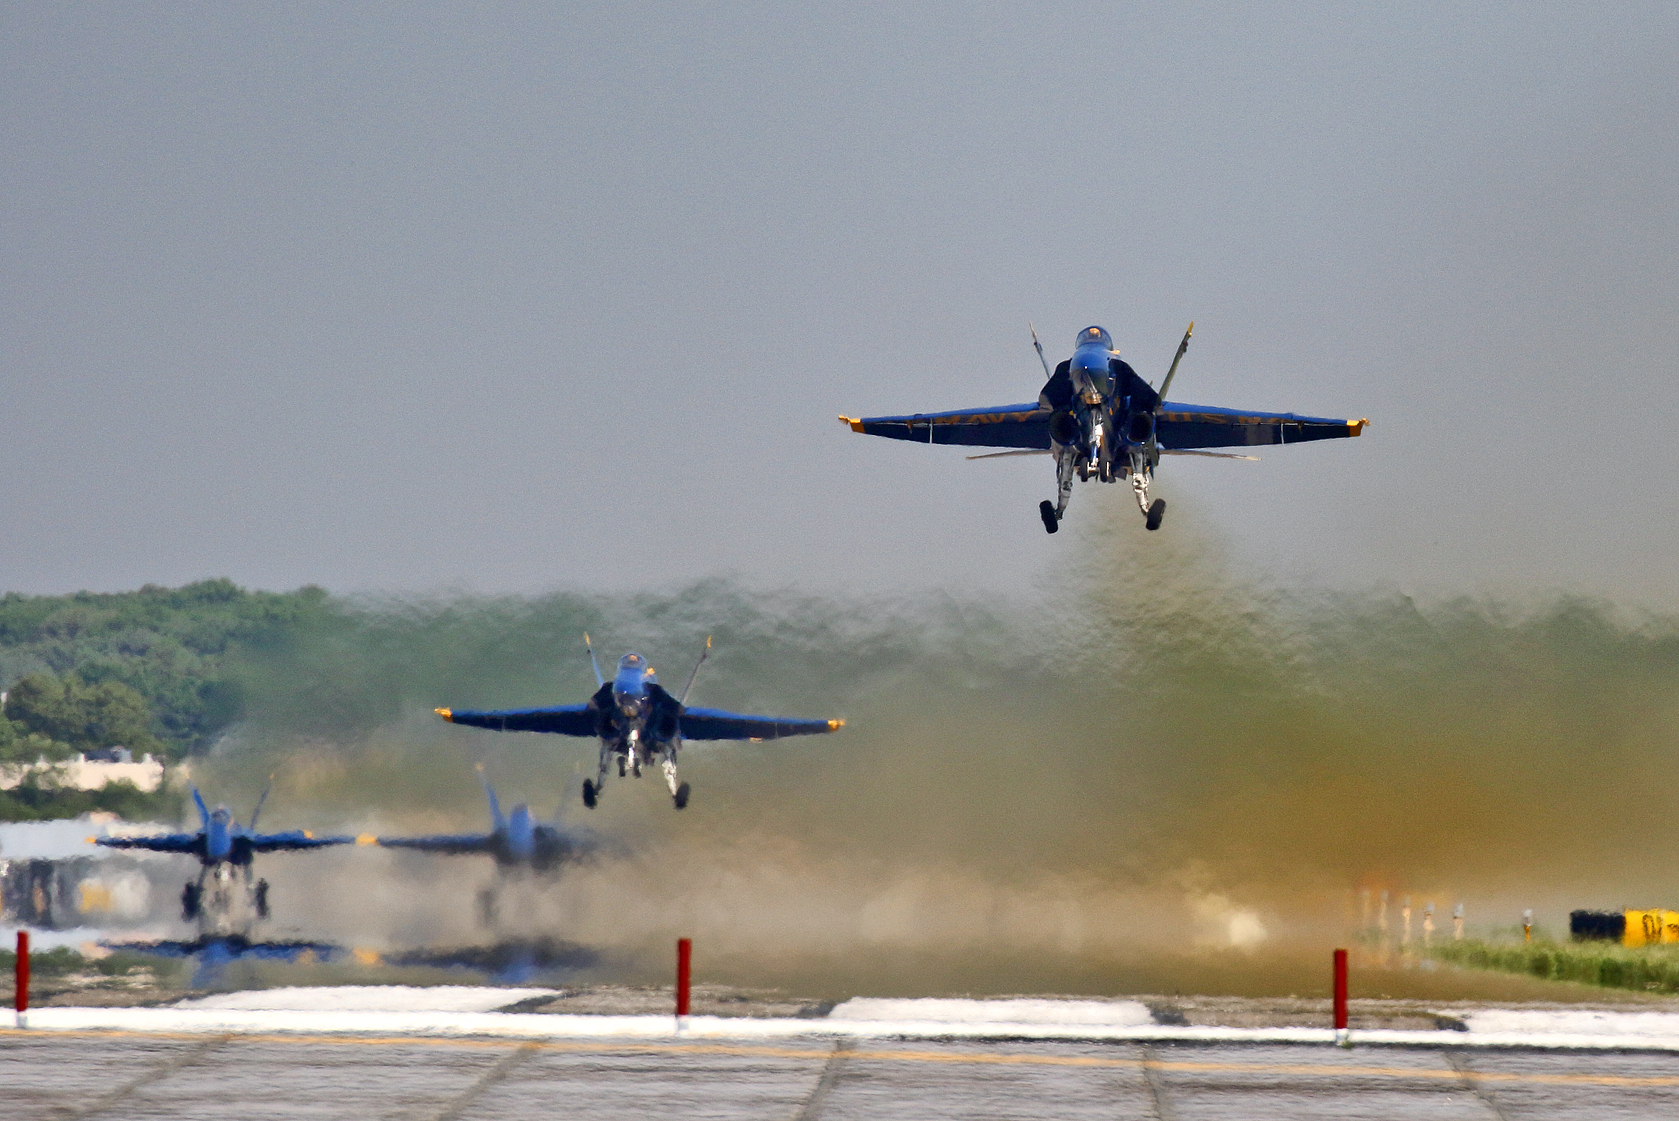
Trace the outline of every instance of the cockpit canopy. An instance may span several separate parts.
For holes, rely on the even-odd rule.
[[[646,668],[645,660],[637,653],[627,653],[619,660],[618,667],[619,671],[630,670],[642,670]]]
[[[1080,332],[1075,345],[1080,347],[1098,344],[1105,350],[1113,350],[1112,340],[1107,331],[1101,327],[1093,325]]]

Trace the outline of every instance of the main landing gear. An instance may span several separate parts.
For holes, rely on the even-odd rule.
[[[587,808],[595,808],[597,801],[599,791],[595,783],[591,780],[586,779],[583,784],[582,795],[584,803]]]
[[[1059,525],[1054,506],[1049,500],[1045,500],[1040,503],[1040,513],[1046,532],[1053,534],[1058,532]]]
[[[1156,499],[1151,502],[1149,498],[1149,488],[1152,472],[1152,465],[1149,453],[1140,447],[1132,447],[1129,453],[1128,472],[1136,501],[1145,519],[1146,530],[1159,530],[1167,505],[1163,499]]]

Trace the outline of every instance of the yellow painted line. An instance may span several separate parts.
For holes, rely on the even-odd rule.
[[[954,1051],[856,1049],[848,1053],[848,1060],[973,1065],[1059,1067],[1097,1069],[1150,1069],[1167,1073],[1207,1073],[1342,1078],[1355,1077],[1454,1081],[1468,1080],[1489,1083],[1640,1088],[1679,1087],[1679,1075],[1649,1076],[1523,1073],[1316,1063],[1289,1064],[1118,1058],[1098,1056]],[[226,1043],[283,1043],[314,1046],[407,1046],[504,1049],[526,1046],[558,1053],[705,1055],[826,1061],[833,1053],[832,1047],[782,1047],[744,1044],[659,1042],[655,1041],[617,1043],[513,1038],[400,1036],[350,1036],[285,1033],[256,1034],[230,1033]],[[0,1034],[0,1042],[64,1038],[201,1040],[205,1033],[110,1030],[79,1030]]]

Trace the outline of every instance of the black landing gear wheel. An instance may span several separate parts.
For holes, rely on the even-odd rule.
[[[620,778],[624,778],[626,774],[626,759],[622,756],[618,756],[618,772]]]
[[[181,898],[182,913],[183,921],[191,921],[199,917],[202,889],[194,883],[188,882],[184,886]]]
[[[268,919],[270,915],[268,896],[269,886],[266,880],[257,880],[254,895],[257,914],[260,919]]]
[[[1047,500],[1040,502],[1040,513],[1046,532],[1053,534],[1058,532],[1059,525],[1053,504]]]
[[[677,810],[684,809],[688,803],[690,794],[690,784],[686,782],[682,782],[678,787],[674,795],[674,803]]]
[[[593,781],[585,779],[582,790],[582,795],[584,803],[587,808],[595,808],[598,796],[598,790]]]
[[[1151,505],[1145,517],[1146,529],[1150,531],[1158,530],[1162,522],[1166,507],[1165,499],[1156,499]]]

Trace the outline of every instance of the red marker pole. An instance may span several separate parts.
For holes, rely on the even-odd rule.
[[[677,943],[676,1012],[678,1030],[685,1026],[690,1006],[691,954],[692,944],[689,938],[680,938]]]
[[[1350,1046],[1350,1035],[1348,1027],[1348,951],[1344,949],[1335,949],[1333,956],[1333,983],[1334,1023],[1336,1043],[1342,1047]]]
[[[19,930],[16,937],[15,984],[14,1006],[16,1027],[22,1029],[27,1027],[28,991],[30,975],[29,952],[29,936],[27,931]]]

